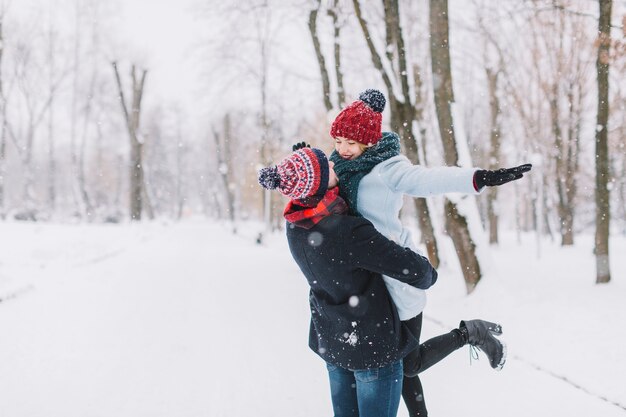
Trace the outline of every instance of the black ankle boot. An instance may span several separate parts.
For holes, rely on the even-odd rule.
[[[498,340],[494,335],[502,335],[502,330],[501,325],[481,320],[469,320],[467,321],[461,321],[459,328],[465,341],[469,344],[478,348],[486,354],[490,362],[491,367],[497,370],[501,370],[506,360],[506,345]]]

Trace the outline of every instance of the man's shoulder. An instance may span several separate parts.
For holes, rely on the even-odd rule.
[[[322,227],[331,227],[350,228],[365,225],[373,225],[370,221],[363,217],[361,217],[343,214],[334,214],[325,218],[318,224]]]
[[[288,222],[286,223],[287,234],[305,233],[309,234],[313,232],[336,233],[344,233],[355,228],[364,227],[374,227],[370,221],[362,217],[353,216],[345,214],[332,214],[325,217],[312,227],[307,229]]]

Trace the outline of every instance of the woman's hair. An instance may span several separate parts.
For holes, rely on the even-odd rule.
[[[365,152],[368,149],[372,147],[372,145],[367,145],[357,141],[355,141],[356,143],[359,147],[361,151],[361,152]],[[334,142],[333,144],[333,151],[334,149]],[[334,137],[333,139],[335,139]],[[331,151],[332,153],[332,150]]]

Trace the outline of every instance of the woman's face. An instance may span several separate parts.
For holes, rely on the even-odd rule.
[[[364,151],[364,147],[359,143],[353,140],[340,137],[334,138],[335,142],[335,149],[340,156],[344,159],[351,160],[358,158]]]

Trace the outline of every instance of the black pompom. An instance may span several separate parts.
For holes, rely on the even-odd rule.
[[[277,188],[280,184],[280,176],[278,172],[278,168],[276,166],[272,167],[262,168],[259,172],[258,181],[261,186],[267,189],[273,190]]]
[[[383,112],[386,102],[384,95],[380,91],[373,89],[367,89],[359,95],[359,99],[365,103],[376,112],[381,113]]]

